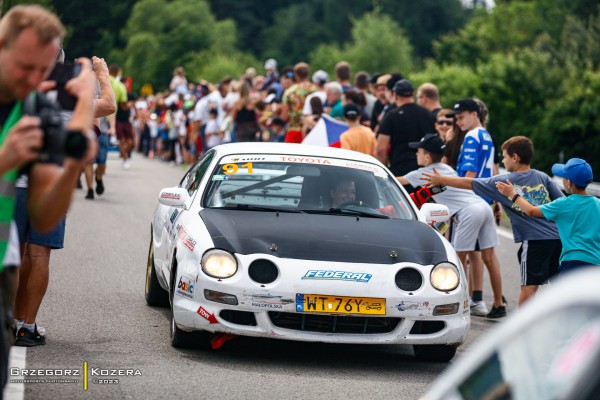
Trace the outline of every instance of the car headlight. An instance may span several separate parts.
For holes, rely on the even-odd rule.
[[[451,291],[457,288],[460,282],[460,278],[457,267],[453,264],[449,262],[441,262],[434,267],[431,272],[430,278],[432,286],[436,289],[440,291],[447,292]]]
[[[232,277],[237,271],[237,261],[233,255],[223,250],[208,250],[201,259],[201,265],[203,272],[212,277],[222,279]]]

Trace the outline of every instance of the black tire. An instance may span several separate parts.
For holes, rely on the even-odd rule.
[[[158,281],[154,264],[153,251],[153,240],[151,234],[151,237],[148,254],[145,289],[145,300],[149,306],[162,307],[169,307],[169,299],[168,292],[161,287]]]
[[[445,345],[413,345],[413,350],[416,358],[420,360],[426,361],[439,362],[449,362],[455,355],[457,350],[457,346]]]

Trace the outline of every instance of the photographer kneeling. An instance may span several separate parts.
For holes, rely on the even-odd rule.
[[[29,97],[46,78],[53,68],[65,29],[55,15],[39,6],[15,6],[0,20],[0,125],[2,129],[0,136],[0,209],[0,269],[5,267],[5,255],[9,246],[10,229],[13,222],[15,206],[15,180],[22,170],[28,171],[29,182],[27,207],[29,219],[33,228],[40,232],[46,232],[52,229],[67,212],[75,184],[84,165],[95,157],[97,145],[90,137],[94,114],[95,77],[89,60],[80,58],[81,74],[65,84],[65,89],[77,99],[72,118],[65,130],[55,109],[43,94],[36,93],[33,97]],[[2,292],[14,293],[15,285],[10,279],[3,279]],[[50,90],[53,86],[53,82],[44,82],[40,90]],[[36,337],[35,327],[31,337]],[[10,246],[15,246],[14,241],[10,241]],[[29,325],[35,322],[25,320]],[[30,115],[25,116],[25,108]]]

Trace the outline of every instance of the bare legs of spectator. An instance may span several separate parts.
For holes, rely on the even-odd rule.
[[[490,276],[490,280],[494,297],[494,306],[498,307],[503,305],[502,294],[502,288],[500,268],[500,264],[494,249],[493,247],[481,250],[481,256]]]
[[[537,291],[539,287],[538,285],[526,285],[521,287],[519,299],[519,305],[521,305],[530,298],[534,296]]]
[[[477,262],[483,260],[483,262],[486,266],[490,275],[490,278],[492,289],[494,296],[494,306],[498,307],[503,304],[502,297],[502,289],[500,267],[494,248],[490,248],[482,251],[480,256],[471,257],[473,253],[480,253],[478,252],[457,252],[462,264],[465,268],[465,273],[469,280],[469,293],[472,294],[473,289],[478,290],[474,287],[474,283],[472,277],[473,261]],[[468,255],[470,264],[467,268],[467,255]]]
[[[51,248],[27,243],[24,247],[23,255],[21,265],[19,269],[19,284],[16,296],[15,309],[15,318],[18,320],[23,320],[25,324],[34,324],[40,307],[48,286],[49,278],[49,264]]]
[[[94,199],[93,184],[93,163],[88,163],[84,168],[84,172],[88,191],[86,197],[86,199]]]

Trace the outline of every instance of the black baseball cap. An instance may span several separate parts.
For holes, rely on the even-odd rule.
[[[405,97],[410,97],[412,96],[414,92],[414,88],[411,81],[405,79],[401,79],[394,84],[393,88],[393,92],[400,96]]]
[[[436,134],[432,133],[428,133],[418,142],[411,142],[408,144],[409,148],[415,149],[422,148],[427,151],[435,154],[442,155],[445,153],[446,143]]]
[[[452,111],[446,114],[448,117],[452,117],[457,114],[464,111],[476,112],[478,113],[480,112],[480,108],[477,102],[470,98],[458,100],[454,106]]]
[[[361,110],[360,110],[359,106],[353,103],[349,103],[345,105],[343,109],[343,116],[349,119],[354,119],[361,114]]]

